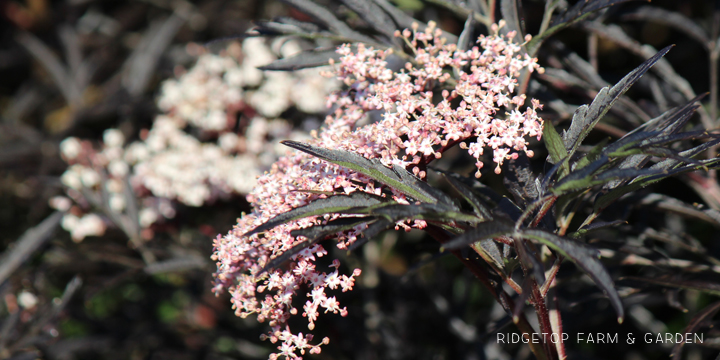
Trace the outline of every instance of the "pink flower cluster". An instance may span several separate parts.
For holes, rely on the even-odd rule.
[[[520,45],[512,42],[514,32],[504,36],[498,35],[499,26],[493,26],[494,35],[479,37],[477,47],[462,52],[453,44],[447,44],[432,22],[424,32],[406,30],[399,34],[415,54],[400,72],[389,69],[386,57],[392,52],[375,50],[362,44],[341,46],[338,51],[342,56],[333,73],[348,86],[345,91],[331,95],[327,103],[336,109],[325,121],[325,125],[309,142],[315,146],[353,151],[369,158],[378,158],[384,163],[404,166],[423,179],[425,173],[418,165],[441,157],[442,152],[456,144],[467,149],[476,160],[478,169],[482,167],[481,155],[486,146],[493,149],[493,161],[500,166],[504,160],[516,156],[510,150],[525,151],[531,156],[525,136],[541,136],[542,121],[537,114],[540,104],[532,99],[532,106],[521,110],[526,98],[512,95],[521,69],[541,70],[535,60],[522,53]],[[260,322],[268,321],[272,331],[262,337],[279,344],[277,353],[270,357],[302,358],[296,353],[319,352],[321,344],[311,345],[312,335],[294,334],[286,324],[290,316],[300,312],[292,300],[298,292],[306,294],[301,316],[306,317],[311,331],[320,312],[348,313],[327,290],[351,290],[360,271],[356,268],[350,276],[338,274],[339,261],[333,261],[332,270],[320,268],[314,261],[328,253],[322,245],[316,244],[293,256],[290,264],[267,272],[260,272],[270,261],[307,239],[290,235],[291,231],[324,223],[340,216],[311,217],[284,224],[266,232],[246,237],[246,233],[276,216],[323,196],[316,191],[344,192],[363,191],[385,196],[378,185],[361,175],[302,153],[289,153],[275,164],[270,171],[259,178],[257,187],[247,196],[255,211],[242,217],[232,231],[215,239],[213,258],[217,263],[215,292],[228,289],[237,315],[243,317],[256,314]],[[338,248],[344,249],[356,240],[361,228],[337,234]],[[382,120],[368,124],[369,112],[382,111]],[[390,189],[395,201],[407,203],[403,195]],[[438,92],[443,99],[437,102],[432,96]],[[405,222],[396,227],[411,228]],[[422,228],[422,221],[411,225]]]

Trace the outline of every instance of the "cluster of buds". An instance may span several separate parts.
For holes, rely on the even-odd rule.
[[[297,130],[292,123],[277,117],[292,106],[307,114],[319,116],[325,113],[324,98],[336,87],[337,82],[320,76],[317,69],[294,73],[264,73],[256,67],[267,64],[282,56],[288,56],[301,50],[297,42],[281,38],[268,46],[262,38],[248,38],[241,44],[232,42],[220,55],[202,54],[193,67],[178,77],[163,82],[157,105],[164,113],[155,118],[151,128],[140,132],[138,141],[127,144],[123,133],[117,129],[107,130],[98,149],[89,141],[71,137],[61,142],[61,156],[70,165],[60,179],[66,187],[66,195],[50,200],[53,207],[67,212],[62,224],[76,242],[88,236],[103,234],[108,224],[115,223],[118,218],[112,214],[125,214],[130,206],[137,210],[137,224],[142,230],[142,237],[150,239],[154,234],[149,228],[157,222],[175,217],[177,203],[197,207],[229,196],[248,194],[255,184],[257,177],[269,168],[286,151],[278,142],[288,138],[302,140],[309,137],[306,131]],[[267,101],[268,93],[273,93],[273,102]],[[297,93],[308,94],[307,98],[298,98]]]
[[[481,156],[485,147],[493,148],[493,161],[500,166],[505,159],[517,156],[512,150],[525,151],[531,156],[525,136],[541,137],[542,121],[537,114],[540,104],[534,100],[524,110],[525,96],[512,96],[522,68],[532,71],[540,70],[536,60],[522,53],[520,44],[513,43],[514,33],[503,36],[498,34],[499,26],[493,26],[493,35],[479,37],[476,47],[463,52],[445,41],[440,30],[431,22],[425,31],[417,32],[417,26],[398,34],[414,52],[414,58],[399,71],[389,70],[386,58],[392,51],[381,51],[359,44],[355,47],[345,44],[338,49],[341,59],[333,65],[335,76],[347,86],[345,91],[332,94],[327,103],[335,108],[321,129],[307,142],[314,146],[352,151],[368,158],[378,159],[387,165],[396,164],[410,169],[422,179],[426,174],[417,164],[431,162],[453,145],[460,144],[476,159],[479,176],[482,165]],[[329,269],[321,269],[315,258],[328,254],[323,245],[316,244],[294,255],[289,266],[263,272],[267,263],[306,240],[292,235],[292,231],[328,222],[342,215],[308,217],[281,225],[261,234],[245,235],[256,227],[281,214],[324,196],[322,192],[365,192],[391,197],[400,203],[409,203],[404,195],[391,189],[383,192],[380,186],[362,175],[303,153],[296,153],[280,159],[260,180],[248,198],[254,208],[253,212],[242,217],[232,231],[215,239],[213,259],[217,262],[215,291],[229,290],[237,316],[245,317],[255,314],[260,322],[267,321],[272,329],[264,337],[278,344],[279,352],[270,357],[298,358],[307,351],[318,352],[320,344],[309,344],[310,336],[292,332],[287,326],[288,318],[301,312],[292,301],[299,291],[305,294],[302,312],[311,331],[320,312],[347,313],[326,290],[351,290],[361,269],[355,269],[350,276],[338,274],[339,262],[335,261]],[[357,240],[361,229],[357,228],[336,234],[337,248],[344,249]],[[411,224],[398,223],[396,228],[424,227],[424,222],[417,221]],[[368,124],[369,112],[382,112],[382,119]],[[435,101],[433,95],[440,92],[442,101]]]

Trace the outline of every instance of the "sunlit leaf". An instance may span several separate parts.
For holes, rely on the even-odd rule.
[[[251,236],[254,234],[269,230],[279,225],[295,220],[311,216],[337,213],[354,208],[364,208],[380,204],[388,200],[381,197],[371,194],[359,191],[355,191],[349,195],[336,195],[315,200],[306,205],[298,207],[287,212],[278,215],[252,230],[242,236]]]
[[[286,140],[281,143],[329,162],[345,167],[378,181],[397,190],[414,199],[427,203],[441,203],[451,208],[455,208],[452,200],[440,191],[433,188],[426,183],[417,178],[399,166],[395,166],[391,169],[382,164],[378,159],[368,159],[358,154],[346,151],[326,149],[298,142]]]

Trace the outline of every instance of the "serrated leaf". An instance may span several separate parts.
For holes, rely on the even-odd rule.
[[[618,315],[618,320],[621,324],[624,318],[624,311],[621,299],[614,286],[612,279],[606,269],[599,260],[599,252],[582,244],[569,239],[564,238],[552,233],[536,229],[525,229],[515,232],[516,236],[539,242],[547,246],[556,251],[565,257],[571,259],[576,265],[582,269],[591,277],[598,287],[603,290],[610,300],[613,307]]]
[[[359,225],[374,220],[371,218],[354,218],[342,218],[331,221],[326,224],[312,226],[312,227],[301,229],[291,231],[291,236],[298,237],[305,237],[306,239],[300,243],[295,245],[290,249],[273,259],[264,266],[257,275],[259,275],[271,269],[276,268],[289,259],[303,250],[314,245],[328,236],[344,231],[349,230]]]
[[[670,134],[674,133],[682,128],[692,116],[698,107],[695,103],[705,96],[701,95],[682,106],[671,109],[667,111],[658,117],[652,119],[639,127],[628,133],[625,137],[633,136],[636,133],[643,131],[658,131],[664,134]],[[636,168],[641,167],[649,160],[649,156],[645,155],[632,155],[622,160],[616,167],[619,168]],[[602,188],[607,189],[613,189],[623,184],[623,181],[611,181]]]
[[[341,56],[333,49],[318,49],[316,50],[304,51],[294,56],[282,59],[278,59],[267,65],[258,67],[258,69],[266,71],[295,71],[301,69],[323,66],[328,65],[330,59],[339,60]]]
[[[298,142],[286,140],[281,142],[282,144],[304,152],[324,160],[347,168],[369,177],[395,189],[416,200],[427,203],[439,203],[445,206],[449,209],[457,209],[451,199],[443,193],[417,178],[401,167],[395,166],[391,169],[382,164],[379,160],[375,159],[370,160],[358,154],[346,151],[326,149]]]
[[[543,125],[543,135],[542,137],[551,158],[551,163],[555,164],[559,162],[568,156],[568,152],[564,145],[562,138],[561,138],[550,121],[545,121]]]
[[[338,213],[354,208],[364,208],[375,205],[382,204],[388,200],[375,195],[359,191],[355,191],[349,195],[336,195],[315,200],[306,205],[295,208],[287,212],[278,215],[252,230],[243,235],[245,237],[251,236],[257,233],[269,230],[277,226],[288,222],[311,216]]]
[[[614,152],[618,152],[631,147],[639,144],[648,139],[659,136],[661,133],[657,131],[642,131],[629,135],[625,136],[609,145],[604,149],[603,148],[603,153],[608,155]]]
[[[569,155],[572,156],[582,142],[587,136],[593,128],[612,106],[619,97],[627,91],[632,84],[633,84],[670,50],[673,46],[668,46],[653,56],[627,75],[611,88],[606,87],[601,90],[589,106],[585,105],[579,108],[574,115],[572,122],[568,130],[564,133],[563,140]]]
[[[719,136],[715,134],[709,134],[707,131],[691,131],[674,134],[664,135],[655,136],[644,141],[639,144],[640,147],[649,147],[667,144],[672,142],[676,142],[686,140],[702,140],[710,138],[716,138]]]

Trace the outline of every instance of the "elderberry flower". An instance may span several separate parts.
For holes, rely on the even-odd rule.
[[[440,36],[442,32],[431,22],[424,32],[406,30],[400,33],[415,55],[414,61],[396,72],[386,67],[391,50],[380,51],[361,44],[339,46],[340,61],[333,62],[334,74],[347,88],[328,97],[328,105],[334,107],[333,113],[326,118],[324,126],[307,141],[310,145],[355,152],[367,158],[379,159],[385,165],[397,164],[406,167],[423,179],[426,175],[416,164],[440,158],[445,150],[460,143],[475,158],[478,170],[482,167],[483,148],[491,147],[498,172],[503,161],[517,156],[517,151],[525,151],[531,156],[525,136],[541,137],[542,119],[536,114],[541,105],[533,99],[531,107],[522,108],[526,97],[513,95],[521,69],[541,70],[535,60],[525,55],[518,44],[512,41],[516,34],[498,35],[499,26],[493,26],[493,35],[479,37],[476,47],[463,52]],[[217,265],[214,291],[228,290],[237,316],[245,317],[255,314],[260,322],[267,321],[271,329],[263,338],[277,344],[279,352],[269,357],[301,358],[296,353],[318,353],[322,343],[311,345],[311,336],[290,332],[287,319],[299,312],[293,300],[298,295],[309,329],[313,330],[319,314],[331,312],[345,316],[348,312],[329,291],[352,291],[355,276],[361,275],[360,269],[355,269],[351,275],[341,275],[337,259],[328,270],[315,263],[316,258],[328,254],[323,245],[317,244],[294,255],[289,266],[264,271],[271,261],[306,240],[303,236],[293,236],[292,231],[334,220],[344,215],[315,216],[289,222],[259,234],[243,235],[274,217],[325,196],[319,192],[368,192],[408,204],[406,197],[390,188],[385,192],[369,178],[348,169],[302,153],[294,153],[278,160],[269,171],[258,179],[257,186],[246,196],[254,210],[240,219],[232,231],[215,239],[213,259]],[[345,249],[357,241],[362,227],[336,234],[337,248]],[[396,229],[424,228],[428,224],[422,221],[396,223]],[[382,111],[380,121],[367,124],[368,111]],[[435,103],[433,94],[437,87],[443,88],[442,101]],[[459,76],[451,81],[453,68]]]

